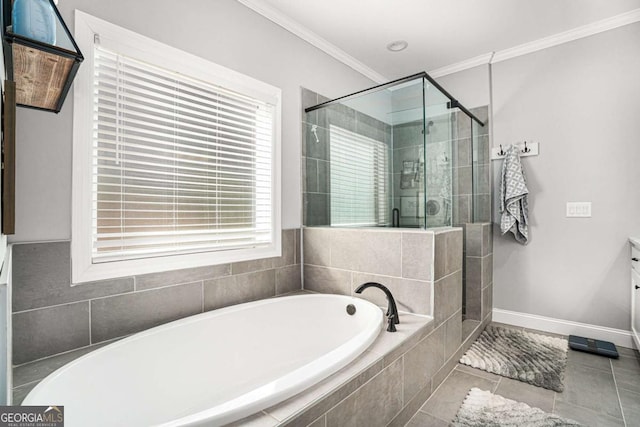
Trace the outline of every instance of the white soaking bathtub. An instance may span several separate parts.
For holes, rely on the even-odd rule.
[[[238,420],[284,400],[318,382],[351,362],[374,341],[382,329],[383,315],[380,308],[362,299],[346,296],[313,294],[275,298],[238,305],[189,317],[141,332],[92,352],[69,363],[47,377],[33,389],[23,401],[22,405],[64,405],[66,427],[137,426],[219,426]],[[357,310],[352,316],[347,313],[348,304],[353,304]]]

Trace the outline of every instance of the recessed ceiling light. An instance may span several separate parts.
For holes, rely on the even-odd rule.
[[[390,43],[386,46],[389,51],[396,52],[402,51],[408,47],[408,43],[406,41],[402,40],[398,40]]]

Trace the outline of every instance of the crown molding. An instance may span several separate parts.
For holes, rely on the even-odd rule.
[[[428,72],[429,75],[435,78],[441,77],[486,64],[493,64],[517,57],[573,41],[627,25],[640,22],[640,8],[638,8],[621,14],[585,25],[557,34],[529,42],[510,48],[482,55],[466,60],[433,70]]]
[[[627,25],[640,21],[640,8],[621,14],[585,25],[557,34],[496,52],[491,63],[496,63],[541,50],[573,41]]]
[[[427,72],[432,78],[437,78],[469,69],[482,65],[486,65],[490,63],[493,57],[493,53],[488,53],[481,55],[443,67]]]
[[[311,31],[262,0],[237,0],[242,4],[300,38],[370,79],[379,84],[388,82],[390,79],[382,75],[315,33]]]
[[[481,55],[430,71],[427,73],[434,78],[438,78],[483,65],[496,63],[583,38],[634,23],[640,22],[640,8],[617,15],[563,32],[506,49]],[[315,33],[311,31],[273,7],[263,0],[237,0],[242,4],[319,49],[377,83],[385,83],[390,80]]]

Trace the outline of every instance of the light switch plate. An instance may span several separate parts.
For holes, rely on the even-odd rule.
[[[573,218],[584,218],[592,216],[591,211],[591,202],[566,202],[566,217]]]

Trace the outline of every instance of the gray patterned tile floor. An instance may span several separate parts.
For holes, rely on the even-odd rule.
[[[595,355],[569,350],[564,382],[565,386],[564,392],[558,393],[459,364],[406,425],[408,427],[436,427],[448,425],[454,418],[468,391],[474,386],[513,400],[524,402],[531,406],[575,420],[587,426],[600,427],[640,427],[640,357],[637,351],[617,346],[620,359],[611,359]],[[516,329],[523,329],[507,325],[499,325]],[[530,331],[543,334],[557,336],[537,331]]]

